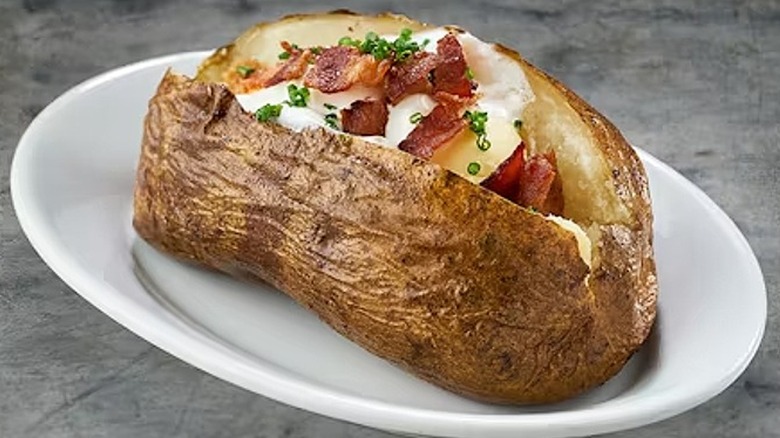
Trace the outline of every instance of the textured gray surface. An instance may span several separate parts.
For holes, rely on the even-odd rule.
[[[352,0],[333,2],[168,0],[111,1],[1,0],[0,5],[0,253],[0,437],[108,437],[261,436],[265,437],[342,436],[390,437],[384,433],[335,421],[287,407],[218,380],[149,345],[84,302],[45,266],[22,235],[10,203],[8,172],[17,140],[33,117],[50,101],[71,86],[106,69],[160,54],[215,46],[232,38],[252,22],[295,11],[349,7],[366,11],[397,10],[432,22],[461,24],[485,38],[520,48],[531,60],[562,79],[612,119],[632,141],[673,166],[705,190],[732,217],[748,237],[764,270],[769,296],[769,321],[761,350],[744,375],[722,395],[684,415],[613,437],[780,437],[780,315],[777,302],[780,295],[780,170],[780,5],[777,1],[653,2],[636,1],[562,2],[469,1],[460,3],[396,1],[360,2]]]

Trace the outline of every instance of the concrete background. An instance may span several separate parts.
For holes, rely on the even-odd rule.
[[[651,426],[612,435],[616,437],[780,437],[780,316],[778,309],[780,277],[780,170],[780,1],[711,1],[658,2],[632,1],[560,2],[494,0],[461,2],[357,1],[328,2],[168,0],[110,1],[4,0],[0,2],[0,294],[0,437],[247,437],[389,437],[384,433],[336,421],[288,407],[222,382],[158,350],[91,307],[64,284],[38,258],[20,231],[10,201],[8,173],[16,143],[26,126],[46,104],[73,85],[104,70],[157,55],[216,46],[231,39],[251,23],[291,12],[345,7],[365,11],[394,10],[436,23],[459,23],[485,39],[501,41],[522,50],[528,58],[560,78],[612,119],[631,141],[673,166],[702,188],[734,219],[752,244],[764,271],[769,293],[769,321],[761,350],[744,375],[722,395],[690,412]]]

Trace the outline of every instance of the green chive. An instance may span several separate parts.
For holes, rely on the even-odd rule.
[[[278,59],[283,60],[289,59],[291,55],[290,52],[284,51],[280,53],[279,52]]]
[[[487,139],[486,124],[488,117],[487,112],[477,111],[466,111],[464,114],[464,118],[468,119],[470,130],[477,135],[476,145],[480,150],[485,151],[491,147],[491,142]]]
[[[398,37],[392,43],[386,39],[382,38],[375,32],[368,32],[363,41],[346,36],[341,38],[338,43],[340,46],[350,46],[358,48],[361,53],[370,54],[374,56],[377,60],[381,60],[390,58],[397,62],[401,62],[407,60],[415,53],[421,50],[430,41],[426,39],[421,45],[411,39],[412,33],[411,29],[402,29]]]
[[[414,112],[409,118],[409,122],[413,124],[416,124],[420,122],[424,117],[420,112]]]
[[[481,165],[477,162],[470,162],[467,167],[467,171],[470,175],[474,176],[478,174],[481,169]]]
[[[518,119],[515,119],[513,123],[514,126],[516,130],[520,130],[522,126],[523,123],[522,120]]]
[[[338,116],[334,113],[329,113],[325,115],[324,119],[327,126],[335,130],[339,130],[338,121]]]
[[[491,148],[492,143],[488,140],[486,135],[482,134],[477,137],[477,139],[476,143],[478,148],[482,151],[486,151]]]
[[[474,78],[474,74],[471,68],[469,67],[467,67],[465,74],[466,78],[469,80],[473,80]]]
[[[324,103],[323,106],[327,109],[332,110],[336,110],[338,107],[332,104],[328,103]]]
[[[470,128],[475,134],[485,134],[486,129],[485,125],[488,119],[488,115],[487,112],[477,111],[466,111],[463,116],[468,119]]]
[[[247,66],[239,65],[236,69],[237,73],[242,77],[245,78],[252,74],[255,70],[256,69]]]
[[[283,102],[290,106],[295,107],[306,107],[310,96],[310,92],[308,88],[304,87],[298,87],[294,84],[290,84],[287,88],[288,92],[289,100]]]
[[[282,109],[282,104],[266,104],[255,112],[255,118],[261,122],[265,122],[279,117],[281,113]]]
[[[359,42],[357,41],[352,39],[351,37],[346,36],[339,39],[338,44],[338,45],[343,46],[354,46],[358,44]]]
[[[400,52],[396,55],[396,59],[399,61],[403,61],[411,57],[412,55],[412,51],[410,50],[405,50],[401,52]]]

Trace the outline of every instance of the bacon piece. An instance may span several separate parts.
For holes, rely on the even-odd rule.
[[[263,66],[259,61],[252,59],[245,60],[234,65],[225,75],[225,79],[233,93],[246,93],[277,84],[286,81],[301,78],[304,74],[309,65],[309,61],[313,55],[310,50],[295,50],[291,48],[292,52],[290,58],[271,67]],[[237,70],[239,66],[248,69],[250,73],[243,77]],[[284,48],[284,41],[282,45]]]
[[[302,77],[307,70],[312,53],[308,50],[298,50],[292,53],[290,58],[283,63],[279,64],[274,68],[268,70],[262,74],[263,79],[263,87],[269,87],[279,83],[295,79]]]
[[[379,135],[384,136],[389,113],[386,104],[382,101],[369,99],[359,100],[352,103],[349,108],[341,110],[341,115],[342,127],[345,132],[358,135]]]
[[[480,184],[484,187],[508,199],[513,199],[517,193],[520,179],[526,164],[525,155],[525,146],[522,140],[510,156],[500,164],[492,174]]]
[[[282,41],[280,44],[283,50],[293,55],[300,53],[303,51],[301,48],[292,44],[288,41]]]
[[[439,91],[448,93],[463,97],[471,97],[473,93],[472,82],[466,77],[467,65],[462,48],[455,35],[450,33],[437,42],[437,58],[438,63],[433,72],[434,91]]]
[[[440,103],[424,118],[420,122],[398,146],[399,149],[425,159],[430,159],[435,150],[453,138],[467,127],[468,123],[462,116],[463,106],[450,103]]]
[[[392,63],[387,59],[379,61],[371,54],[361,54],[358,49],[348,46],[336,46],[324,49],[316,59],[314,66],[305,74],[304,83],[307,87],[315,88],[325,93],[334,93],[345,90],[356,84],[362,84],[368,86],[376,86],[383,82],[384,78]]]
[[[466,108],[473,105],[476,101],[476,96],[466,97],[462,97],[452,94],[445,92],[440,91],[433,94],[433,99],[437,102],[444,105],[456,106],[462,109]]]
[[[480,185],[525,207],[531,207],[543,213],[562,214],[564,206],[561,178],[557,170],[557,162],[554,152],[525,157],[525,146],[522,140],[511,155],[486,179]]]
[[[417,52],[413,57],[401,63],[394,65],[389,71],[385,79],[384,89],[389,102],[394,105],[408,95],[419,93],[424,93],[431,94],[432,86],[428,78],[429,74],[437,65],[437,56],[426,52]]]
[[[232,64],[223,74],[223,79],[233,93],[244,93],[263,87],[259,80],[259,72],[262,72],[265,68],[260,62],[254,59],[248,59]],[[238,71],[240,70],[250,73],[245,75]]]
[[[545,155],[546,159],[551,163],[555,171],[555,175],[545,200],[540,210],[545,213],[549,213],[557,215],[562,215],[564,211],[564,202],[562,182],[560,174],[557,167],[557,160],[554,152],[551,152]]]
[[[527,159],[519,178],[519,187],[515,201],[520,205],[534,208],[543,213],[561,214],[563,210],[562,186],[557,171],[555,154],[551,153],[534,155]]]

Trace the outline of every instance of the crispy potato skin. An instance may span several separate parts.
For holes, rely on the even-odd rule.
[[[627,223],[583,224],[595,245],[592,271],[581,259],[573,235],[539,215],[530,212],[434,164],[400,152],[320,129],[296,133],[273,123],[259,123],[243,110],[226,87],[201,76],[197,82],[168,72],[149,104],[136,183],[133,224],[141,237],[163,252],[235,275],[255,277],[271,284],[311,310],[338,332],[372,352],[437,385],[470,397],[495,403],[530,404],[564,400],[600,384],[617,373],[647,337],[654,321],[657,289],[652,249],[652,217],[645,173],[635,153],[612,124],[564,86],[512,52],[528,74],[550,83],[590,128],[612,170],[611,181],[631,216]],[[399,27],[409,26],[410,20],[399,18]],[[228,58],[219,57],[221,65],[229,65]]]

